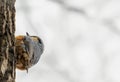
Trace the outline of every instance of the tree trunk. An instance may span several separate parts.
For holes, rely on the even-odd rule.
[[[15,5],[15,0],[0,0],[0,82],[15,82],[15,72],[16,74],[15,70],[16,66],[15,65],[15,35],[14,37],[15,29],[15,10],[14,3]]]

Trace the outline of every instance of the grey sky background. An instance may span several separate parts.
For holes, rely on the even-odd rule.
[[[16,35],[23,35],[27,32],[32,35],[36,35],[42,38],[43,41],[45,46],[45,50],[38,64],[31,68],[30,67],[29,71],[27,75],[26,71],[21,71],[17,70],[16,78],[16,82],[71,82],[119,82],[120,80],[120,0],[16,0]]]

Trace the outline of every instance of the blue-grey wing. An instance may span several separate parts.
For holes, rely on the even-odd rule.
[[[34,49],[33,54],[34,54],[32,58],[33,58],[31,61],[34,66],[39,60],[43,52],[43,42],[42,44],[38,42],[34,42]]]

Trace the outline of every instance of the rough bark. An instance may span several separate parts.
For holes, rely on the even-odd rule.
[[[14,37],[15,29],[15,8],[14,3],[15,5],[15,0],[0,0],[0,82],[15,82],[15,66],[16,68],[15,63],[15,35]]]

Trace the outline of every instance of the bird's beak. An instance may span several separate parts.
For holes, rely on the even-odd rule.
[[[28,32],[25,33],[27,34],[25,35],[30,36]]]

